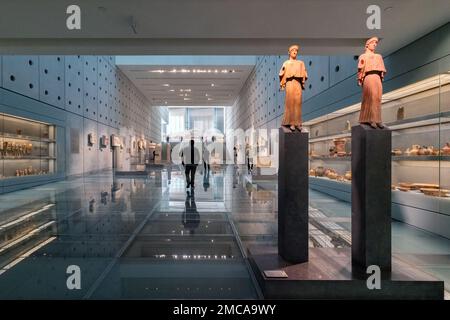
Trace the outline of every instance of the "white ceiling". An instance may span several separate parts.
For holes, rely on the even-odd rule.
[[[222,65],[224,64],[208,65],[201,64],[195,65],[126,65],[119,62],[118,66],[125,74],[138,88],[147,98],[153,106],[232,106],[246,80],[254,67],[254,64],[244,65]]]
[[[167,54],[277,55],[284,54],[290,43],[300,43],[302,55],[359,54],[367,38],[374,35],[383,39],[378,49],[384,55],[392,52],[450,21],[450,0],[232,0],[154,0],[150,1],[136,0],[77,0],[82,10],[82,30],[68,30],[65,25],[67,1],[45,0],[34,1],[24,0],[2,1],[1,10],[5,13],[0,20],[0,54],[94,54],[98,55]],[[375,3],[381,7],[381,30],[369,30],[366,25],[367,7]]]

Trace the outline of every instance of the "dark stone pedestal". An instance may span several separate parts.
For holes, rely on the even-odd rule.
[[[355,268],[359,267],[365,270],[369,265],[378,265],[382,271],[390,272],[391,268],[391,144],[391,131],[387,129],[374,129],[366,125],[359,125],[352,128],[352,263]]]
[[[281,127],[279,131],[279,159],[278,182],[278,254],[285,260],[294,263],[299,263],[308,261],[308,156],[308,133],[292,132],[288,129]]]
[[[285,261],[277,254],[277,248],[268,246],[249,247],[249,261],[265,299],[391,299],[395,300],[402,299],[420,300],[425,299],[440,300],[444,299],[444,282],[436,279],[405,261],[403,256],[394,254],[392,272],[381,277],[381,289],[371,289],[367,288],[367,280],[370,274],[355,272],[351,264],[351,248],[310,248],[310,262],[298,264],[292,264]],[[269,270],[281,270],[287,274],[287,278],[267,278],[264,272]]]

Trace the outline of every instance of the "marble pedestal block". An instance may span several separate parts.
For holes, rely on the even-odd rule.
[[[380,129],[374,129],[366,125],[360,125],[352,127],[352,265],[356,268],[366,269],[369,265],[378,265],[382,271],[391,272],[391,143],[391,132],[388,128]]]
[[[302,133],[298,131],[292,132],[288,129],[281,127],[279,131],[279,159],[278,182],[278,250],[279,254],[283,259],[292,263],[300,263],[308,261],[308,152],[308,133]]]

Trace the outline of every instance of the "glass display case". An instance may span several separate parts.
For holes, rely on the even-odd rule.
[[[56,131],[55,126],[22,118],[20,118],[4,114],[0,114],[0,179],[29,176],[53,174],[56,170]]]
[[[383,120],[392,131],[392,185],[393,190],[420,192],[441,197],[450,197],[450,104],[440,104],[444,99],[450,101],[450,79],[446,78],[443,85],[442,75],[439,79],[433,78],[421,83],[394,92],[383,96]],[[310,162],[310,176],[329,179],[347,183],[351,181],[351,127],[358,124],[359,111],[344,112],[334,113],[319,122],[310,125],[310,146],[309,150]]]
[[[450,72],[446,72],[408,86],[395,90],[383,95],[382,104],[382,120],[392,131],[392,193],[393,217],[442,235],[449,237],[450,215]],[[351,201],[351,127],[358,124],[360,103],[356,104],[305,123],[310,133],[309,147],[310,169],[310,185],[312,189],[327,193],[345,201]],[[374,158],[382,155],[373,154]]]

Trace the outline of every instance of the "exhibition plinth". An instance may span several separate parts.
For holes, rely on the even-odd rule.
[[[278,198],[278,246],[255,246],[248,248],[249,260],[265,299],[444,299],[444,282],[436,279],[408,263],[398,254],[391,254],[391,132],[388,128],[376,129],[363,125],[352,128],[352,248],[308,248],[308,151],[307,146],[308,134],[280,129],[280,150]],[[379,267],[378,275],[366,267],[374,265]],[[377,286],[372,286],[375,278],[379,281]]]
[[[282,126],[279,130],[279,160],[278,183],[278,251],[281,257],[287,261],[294,263],[299,263],[308,261],[308,187],[309,182],[308,171],[308,133],[300,132],[296,130],[292,131]]]
[[[391,132],[387,127],[374,129],[368,125],[361,124],[352,128],[352,206],[351,230],[352,238],[352,262],[355,267],[360,267],[364,270],[371,265],[376,265],[384,272],[389,272],[391,268],[391,149]]]
[[[309,262],[297,264],[292,264],[282,259],[278,254],[276,246],[257,246],[248,248],[249,261],[265,299],[381,299],[442,300],[444,296],[444,282],[436,279],[417,268],[405,262],[401,255],[393,254],[392,273],[382,273],[380,284],[380,289],[368,289],[367,280],[370,274],[356,272],[352,268],[350,248],[309,248]],[[266,277],[264,271],[284,271],[288,278],[274,278]]]

